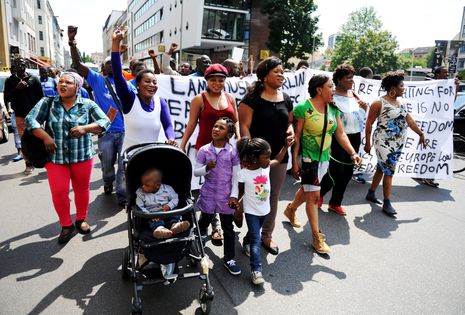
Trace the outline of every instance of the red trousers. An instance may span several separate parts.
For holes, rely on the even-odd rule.
[[[47,171],[48,179],[53,201],[54,207],[58,215],[61,226],[70,226],[73,224],[70,211],[69,187],[71,182],[74,193],[74,198],[76,209],[76,220],[86,220],[90,195],[90,180],[93,162],[93,158],[87,161],[66,165],[56,164],[51,162],[47,163],[45,167]]]

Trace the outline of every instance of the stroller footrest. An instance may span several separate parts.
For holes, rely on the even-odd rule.
[[[163,240],[160,241],[156,240],[152,242],[148,243],[141,241],[141,246],[144,248],[149,248],[158,246],[162,245],[167,244],[182,242],[191,241],[195,240],[195,236],[186,236],[188,237],[176,238],[171,238]]]

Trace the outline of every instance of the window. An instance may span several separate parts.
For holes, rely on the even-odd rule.
[[[154,4],[159,0],[149,0],[145,2],[134,15],[134,21],[136,21]]]
[[[40,47],[40,54],[41,56],[45,56],[45,52],[44,47]]]
[[[41,0],[37,0],[37,8],[40,9],[41,9]]]
[[[245,32],[244,28],[245,22],[245,14],[241,13],[226,11],[219,10],[205,9],[204,14],[202,32],[202,38],[211,39],[231,41],[243,41]]]
[[[38,15],[38,22],[39,24],[43,24],[42,21],[42,16],[40,15]]]
[[[39,31],[39,40],[44,40],[43,37],[43,31]]]
[[[149,29],[154,25],[156,24],[162,19],[163,15],[163,8],[162,8],[159,10],[154,14],[150,17],[144,22],[135,29],[134,34],[136,36],[138,36],[144,32]]]
[[[205,0],[205,5],[208,6],[223,7],[236,9],[245,10],[250,9],[250,0]]]
[[[139,52],[142,51],[147,50],[160,43],[164,42],[164,40],[163,31],[160,32],[142,41],[135,45],[135,52]]]

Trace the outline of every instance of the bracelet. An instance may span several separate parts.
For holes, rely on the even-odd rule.
[[[71,40],[67,43],[70,45],[68,46],[75,47],[77,43],[76,44],[76,40],[72,40],[71,42]]]

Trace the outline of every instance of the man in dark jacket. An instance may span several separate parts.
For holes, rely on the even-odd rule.
[[[25,130],[25,122],[24,120],[28,113],[43,96],[42,87],[39,78],[25,71],[26,69],[26,61],[22,58],[17,58],[13,61],[13,65],[15,68],[15,73],[5,80],[4,99],[6,103],[9,102],[15,114],[16,127],[20,136],[22,136]],[[26,161],[26,168],[24,172],[27,176],[32,173],[33,169],[32,165]]]

